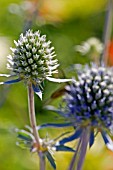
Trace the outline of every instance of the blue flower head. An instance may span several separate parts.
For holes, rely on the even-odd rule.
[[[113,143],[111,143],[111,140],[108,135],[112,132],[113,124],[113,78],[112,71],[113,73],[113,68],[107,68],[103,66],[98,67],[98,66],[92,63],[91,67],[87,66],[86,65],[82,71],[79,70],[77,80],[73,79],[72,83],[69,85],[65,86],[66,92],[63,99],[63,103],[61,109],[54,109],[54,107],[48,107],[49,110],[52,110],[58,113],[65,118],[66,122],[65,123],[57,124],[53,124],[55,123],[42,125],[38,128],[49,127],[47,126],[54,127],[62,127],[73,126],[75,130],[74,134],[68,138],[67,138],[62,141],[59,142],[63,144],[65,143],[80,137],[84,128],[89,127],[89,143],[91,147],[94,142],[94,135],[96,129],[98,131],[96,132],[101,132],[103,138],[108,147],[113,150]]]
[[[104,128],[108,128],[112,125],[113,117],[113,80],[112,69],[107,68],[103,67],[98,67],[93,65],[93,67],[91,68],[87,68],[82,72],[78,74],[78,81],[76,81],[72,84],[68,86],[66,86],[66,94],[64,98],[64,101],[66,104],[65,112],[67,113],[66,116],[67,117],[72,121],[75,127],[78,126],[84,126],[88,125],[95,128],[95,127],[100,129],[104,127]]]
[[[77,162],[77,170],[81,170],[85,156],[87,147],[89,143],[90,148],[94,143],[94,142],[96,135],[100,132],[103,139],[106,145],[109,149],[113,151],[113,142],[110,137],[112,133],[113,125],[113,69],[111,68],[107,68],[103,66],[98,67],[97,65],[93,64],[90,67],[86,65],[82,71],[79,70],[78,74],[77,79],[73,79],[73,82],[65,87],[66,91],[65,95],[64,95],[62,107],[59,109],[55,109],[52,107],[48,106],[50,109],[58,113],[65,118],[65,122],[63,123],[56,124],[54,123],[42,125],[38,128],[49,127],[47,126],[54,127],[60,127],[58,128],[70,126],[74,127],[74,132],[69,137],[69,135],[58,142],[59,145],[63,145],[68,142],[70,142],[74,140],[79,139],[78,146],[77,144],[76,152],[71,162],[69,170],[72,170],[74,166],[75,162]]]
[[[71,122],[74,127],[79,130],[78,132],[82,133],[82,130],[87,127],[91,128],[90,129],[89,140],[90,146],[93,144],[94,140],[94,130],[97,130],[97,132],[101,132],[103,138],[108,147],[113,150],[113,144],[112,144],[110,139],[107,134],[108,130],[109,131],[109,133],[113,123],[113,74],[112,76],[113,69],[111,68],[106,68],[103,66],[99,67],[93,64],[92,65],[91,67],[86,66],[83,71],[78,73],[78,80],[72,81],[74,82],[70,85],[66,86],[66,93],[64,97],[64,100],[65,106],[63,110],[64,114],[62,115],[70,122]],[[112,145],[107,144],[110,142]],[[75,137],[76,139],[76,134]]]

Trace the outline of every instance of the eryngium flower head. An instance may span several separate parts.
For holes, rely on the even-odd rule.
[[[41,36],[39,31],[34,32],[34,33],[30,30],[28,30],[25,35],[21,34],[20,37],[21,38],[17,41],[18,42],[14,41],[16,47],[15,48],[11,48],[12,52],[12,55],[9,55],[8,58],[8,68],[12,70],[15,74],[19,76],[20,79],[24,79],[25,81],[29,82],[29,81],[35,84],[37,83],[39,84],[47,77],[52,76],[52,74],[57,73],[57,68],[59,65],[57,59],[54,59],[55,55],[54,47],[51,47],[51,41],[47,41],[46,39],[46,35],[43,35]]]
[[[11,70],[11,74],[0,74],[0,76],[4,76],[10,78],[15,76],[19,78],[17,78],[3,82],[0,82],[0,86],[2,84],[11,84],[19,82],[23,80],[28,86],[31,85],[35,93],[42,99],[42,91],[43,87],[42,86],[42,82],[46,79],[53,82],[58,82],[58,83],[71,81],[71,79],[58,79],[51,77],[53,73],[58,73],[57,67],[59,66],[58,61],[59,60],[55,59],[56,53],[55,55],[54,47],[51,47],[51,41],[47,41],[46,39],[46,35],[43,35],[41,36],[39,31],[34,32],[34,34],[31,30],[27,30],[25,35],[21,34],[20,37],[21,38],[17,41],[18,42],[14,41],[16,47],[15,48],[11,48],[13,54],[8,56],[8,61],[7,68]]]
[[[88,143],[90,147],[94,144],[94,142],[96,135],[100,132],[103,139],[105,143],[108,148],[109,149],[113,151],[113,142],[111,138],[110,139],[111,131],[113,134],[113,98],[113,69],[102,66],[99,67],[93,64],[92,65],[91,67],[86,66],[82,71],[78,73],[78,80],[73,80],[73,84],[66,86],[66,93],[63,100],[63,104],[59,106],[62,107],[59,109],[49,106],[47,108],[56,112],[62,116],[65,120],[65,122],[63,123],[50,123],[41,125],[40,128],[49,127],[66,127],[70,126],[74,127],[74,131],[71,135],[64,138],[59,141],[58,141],[57,145],[63,145],[74,140],[79,139],[76,151],[72,159],[69,169],[74,169],[76,165],[77,169],[77,170],[81,170],[82,168],[87,149]]]
[[[92,65],[92,67],[90,68],[86,67],[83,72],[79,73],[78,77],[78,81],[75,81],[72,85],[66,86],[67,93],[66,93],[64,101],[66,102],[66,112],[67,112],[66,116],[67,116],[74,122],[75,126],[77,125],[81,125],[88,124],[94,127],[98,127],[99,128],[104,127],[106,128],[111,126],[113,119],[113,80],[112,69],[108,68],[103,67],[105,66],[97,67],[96,65]]]
[[[69,169],[73,169],[73,168],[76,162],[77,164],[77,170],[82,169],[83,164],[87,149],[88,143],[90,147],[93,145],[95,138],[98,132],[100,132],[103,139],[105,143],[108,148],[109,149],[113,151],[113,142],[110,137],[111,127],[113,127],[113,74],[112,76],[113,69],[111,68],[106,68],[103,66],[98,67],[92,63],[92,67],[87,67],[80,73],[78,73],[78,80],[67,86],[66,89],[67,91],[64,100],[65,105],[66,105],[63,110],[62,117],[63,115],[70,124],[74,127],[74,133],[70,136],[59,141],[59,145],[61,145],[71,141],[79,138],[78,146],[77,147],[77,151],[73,158]]]

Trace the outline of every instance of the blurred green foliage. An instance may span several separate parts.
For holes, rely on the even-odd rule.
[[[51,0],[52,4],[52,8],[56,16],[61,17],[60,22],[51,20],[51,22],[46,19],[42,22],[37,20],[33,21],[31,28],[35,30],[40,29],[43,34],[47,34],[48,39],[50,39],[55,47],[57,55],[60,65],[60,69],[64,71],[65,76],[68,77],[73,76],[65,70],[73,64],[78,63],[86,64],[85,63],[89,62],[89,58],[81,55],[75,52],[74,46],[84,41],[90,37],[96,37],[102,40],[103,35],[103,31],[105,16],[105,12],[107,1],[99,0],[101,1],[91,0],[81,0],[77,1],[73,0],[72,1],[66,0],[59,1]],[[15,128],[24,128],[24,125],[29,124],[28,114],[27,97],[27,90],[24,84],[20,83],[10,86],[0,87],[0,170],[33,170],[38,169],[38,158],[36,154],[32,155],[29,151],[22,150],[15,145],[17,138],[15,131]],[[13,39],[18,39],[19,35],[25,28],[25,26],[29,20],[28,12],[24,11],[19,14],[15,14],[10,12],[10,8],[12,4],[16,4],[20,5],[24,1],[16,0],[0,0],[0,36],[5,38],[9,40],[9,45],[13,45]],[[107,159],[105,166],[103,162],[107,158],[109,154],[106,150],[99,152],[99,154],[96,154],[100,146],[97,141],[94,148],[93,147],[94,152],[89,153],[86,159],[84,170],[91,170],[95,169],[112,170],[113,166],[110,166],[110,158]],[[56,114],[44,110],[40,101],[37,96],[35,98],[37,119],[37,123],[40,124],[46,122],[52,122],[56,121]],[[55,155],[57,163],[57,169],[65,169],[68,167],[69,161],[73,154],[67,153],[56,153]],[[52,93],[57,89],[63,85],[47,82],[45,82],[45,86],[43,94],[44,101],[48,100]],[[45,137],[46,133],[48,132],[52,138],[61,133],[62,130],[47,129],[40,132],[41,136]],[[8,72],[5,67],[0,66],[0,72]],[[56,100],[52,100],[52,104],[58,106],[58,102],[60,99]],[[59,76],[63,77],[62,71],[59,71]],[[48,170],[52,169],[48,163],[47,164]],[[0,64],[2,63],[3,57],[0,60]],[[43,14],[42,19],[46,18]],[[6,56],[4,56],[4,60],[6,61]],[[113,158],[113,154],[109,155]],[[55,10],[57,5],[58,6],[57,10]],[[0,53],[2,53],[2,47],[1,49]],[[61,2],[62,6],[59,6]],[[63,128],[62,132],[65,131]],[[0,78],[1,81],[4,80]],[[101,147],[103,148],[103,144]]]

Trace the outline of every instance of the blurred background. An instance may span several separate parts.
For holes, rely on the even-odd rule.
[[[59,72],[59,77],[63,78],[66,77],[68,78],[74,75],[78,65],[74,64],[85,64],[91,61],[99,62],[98,61],[103,48],[103,34],[107,5],[108,1],[106,0],[68,0],[0,0],[0,73],[8,73],[6,67],[7,59],[7,55],[11,53],[10,46],[14,46],[13,39],[17,40],[21,32],[24,32],[30,28],[34,30],[41,30],[41,34],[46,34],[48,38],[52,41],[52,44],[55,48],[60,65]],[[27,150],[23,150],[16,146],[17,136],[15,132],[15,128],[24,128],[25,125],[29,125],[27,98],[27,90],[25,84],[20,83],[10,86],[0,86],[0,170],[38,170],[38,158],[36,154],[32,154]],[[113,153],[107,150],[101,137],[97,137],[94,145],[88,152],[84,166],[84,170],[113,170]],[[50,104],[57,106],[62,97],[56,98],[59,94],[53,97],[51,97],[54,91],[62,87],[63,85],[47,82],[45,82],[43,96],[43,102],[42,104],[36,95],[35,97],[36,109],[37,123],[39,124],[49,122],[56,122],[56,114],[46,110],[42,107],[46,104]],[[60,152],[55,154],[55,159],[57,163],[57,170],[66,170],[73,154]],[[51,139],[54,138],[66,130],[62,129],[57,130],[48,128],[40,131],[40,135],[44,138],[48,132]],[[113,48],[113,44],[112,40],[109,49],[109,60],[112,66]],[[51,166],[47,162],[47,170],[52,170]],[[0,78],[1,82],[5,79]]]

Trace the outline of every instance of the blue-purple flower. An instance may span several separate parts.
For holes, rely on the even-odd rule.
[[[66,117],[68,117],[73,122],[75,127],[83,125],[82,126],[87,124],[93,127],[97,127],[99,128],[103,127],[108,128],[112,123],[113,115],[112,111],[113,105],[113,81],[112,70],[110,69],[106,69],[105,67],[101,67],[97,68],[98,67],[93,67],[90,69],[86,69],[85,71],[78,75],[78,81],[76,81],[72,84],[68,86],[66,86],[66,90],[67,92],[64,98],[64,102],[66,103],[66,109],[65,107]]]
[[[63,127],[70,126],[74,127],[74,131],[72,135],[66,137],[59,141],[58,145],[63,145],[68,142],[70,142],[74,140],[79,139],[77,150],[70,165],[70,166],[69,170],[72,170],[75,165],[74,165],[78,156],[75,155],[79,152],[79,156],[77,166],[77,170],[81,170],[85,156],[87,147],[89,143],[90,148],[94,143],[95,138],[98,133],[101,133],[101,135],[106,145],[109,149],[113,151],[113,142],[110,136],[113,132],[113,68],[107,68],[103,66],[98,67],[97,65],[93,64],[90,65],[92,66],[85,66],[83,70],[81,71],[79,70],[78,74],[77,79],[73,79],[73,82],[65,87],[66,91],[66,92],[63,99],[62,105],[59,109],[55,109],[51,107],[47,107],[50,109],[60,114],[65,120],[65,122],[60,124],[45,124],[38,128],[49,127],[47,126],[54,127]]]

